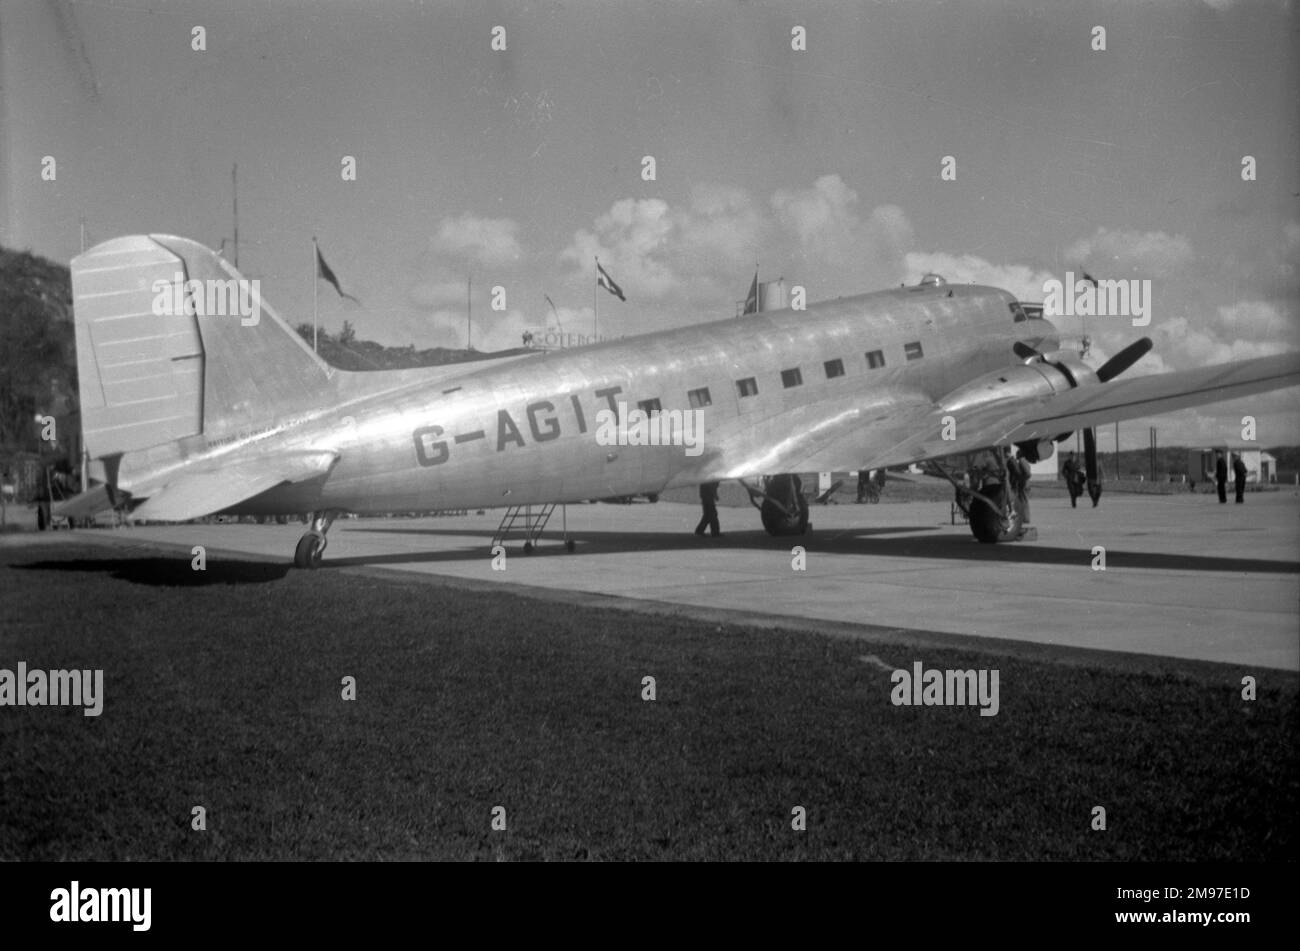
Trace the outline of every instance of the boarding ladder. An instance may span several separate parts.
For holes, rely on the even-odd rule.
[[[549,519],[557,507],[561,508],[562,518],[562,536],[566,549],[570,552],[574,550],[574,542],[567,537],[567,506],[561,504],[547,503],[539,505],[519,505],[508,507],[489,545],[494,549],[512,533],[523,533],[525,540],[523,548],[524,553],[531,553]]]

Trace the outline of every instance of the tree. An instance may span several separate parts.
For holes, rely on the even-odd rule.
[[[0,250],[0,445],[30,449],[37,437],[36,413],[62,415],[76,407],[76,366],[72,319],[69,269],[34,255]]]

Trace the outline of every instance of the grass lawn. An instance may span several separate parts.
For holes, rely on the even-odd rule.
[[[774,631],[532,600],[334,568],[312,572],[209,555],[206,573],[191,572],[187,555],[73,542],[0,548],[0,668],[103,668],[103,715],[85,718],[80,708],[0,707],[0,860],[519,859],[891,859],[1224,860],[1294,859],[1297,839],[1297,677],[1259,669],[1259,699],[1244,703],[1238,669],[1194,664],[1161,674]],[[998,668],[1001,712],[981,718],[976,707],[893,707],[889,672],[865,655],[895,667]],[[1094,805],[1106,807],[1107,831],[1090,830]],[[191,830],[192,807],[206,808],[207,831]],[[790,828],[795,805],[807,809],[807,831]],[[494,806],[505,807],[506,831],[490,829]],[[341,699],[343,677],[356,677],[356,700]],[[645,676],[655,677],[657,700],[640,699]]]

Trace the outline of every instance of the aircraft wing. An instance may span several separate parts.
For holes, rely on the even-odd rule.
[[[184,521],[221,511],[284,482],[299,482],[327,473],[339,456],[335,451],[298,451],[258,456],[195,471],[182,470],[132,512],[134,518],[161,521]]]
[[[1300,357],[1293,352],[1239,362],[1116,381],[1058,394],[1027,415],[1023,423],[1006,437],[1011,442],[1052,438],[1060,433],[1117,421],[1154,416],[1185,408],[1217,402],[1300,384]]]
[[[942,400],[912,434],[886,452],[887,458],[871,465],[897,465],[995,446],[1033,440],[1050,440],[1061,434],[1116,421],[1154,416],[1189,407],[1210,404],[1300,384],[1300,354],[1287,353],[1243,361],[1084,386],[1044,395],[1016,395],[988,385],[974,400],[968,387],[960,398]],[[954,423],[954,439],[942,439],[947,419]]]
[[[892,393],[873,405],[861,406],[821,405],[796,411],[785,438],[759,444],[764,448],[727,454],[726,472],[717,472],[714,478],[734,478],[766,473],[819,471],[896,466],[1027,440],[1048,439],[1085,427],[1134,418],[1142,418],[1300,384],[1300,354],[1288,353],[1256,359],[1092,385],[1045,394],[1000,385],[997,378],[968,386],[937,402],[920,399],[915,393]],[[804,418],[810,409],[816,411],[816,418]]]

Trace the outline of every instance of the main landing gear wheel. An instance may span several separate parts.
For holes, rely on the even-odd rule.
[[[327,545],[327,532],[338,512],[324,512],[322,513],[313,513],[309,520],[312,528],[300,538],[295,551],[294,560],[295,567],[303,569],[315,569],[319,567],[322,555]]]
[[[325,538],[314,533],[310,532],[303,535],[298,542],[294,558],[294,567],[306,569],[314,569],[319,567],[322,554],[326,546]]]
[[[1003,484],[985,486],[980,492],[999,507],[995,509],[979,497],[971,500],[969,522],[972,533],[979,542],[989,544],[1018,537],[1022,527],[1020,514],[1013,502],[1006,518],[1000,510],[1004,506],[1003,493],[1007,490]]]

